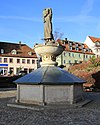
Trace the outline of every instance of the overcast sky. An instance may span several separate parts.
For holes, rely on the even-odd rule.
[[[73,41],[78,42],[84,42],[87,36],[91,35],[89,36],[99,37],[100,39],[100,0],[0,0],[0,41],[2,41],[18,43],[18,41],[21,41],[31,47],[36,43],[40,43],[44,42],[41,40],[43,37],[43,24],[42,13],[44,8],[52,8],[53,12],[53,20],[52,18],[53,26],[53,34],[55,30],[56,31],[63,34],[62,39],[66,38]]]

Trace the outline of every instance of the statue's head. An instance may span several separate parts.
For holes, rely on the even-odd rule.
[[[44,11],[48,11],[48,12],[52,13],[52,9],[50,8],[45,8]]]
[[[52,10],[53,9],[49,8],[49,11],[52,15]]]

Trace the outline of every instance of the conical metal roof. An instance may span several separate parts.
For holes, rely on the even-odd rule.
[[[45,66],[41,67],[26,75],[14,81],[16,84],[38,84],[51,85],[70,84],[74,84],[78,83],[81,84],[85,83],[85,81],[68,72],[58,67],[52,66]]]

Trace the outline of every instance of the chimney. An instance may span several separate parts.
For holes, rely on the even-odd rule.
[[[19,46],[21,50],[21,41],[19,41]]]

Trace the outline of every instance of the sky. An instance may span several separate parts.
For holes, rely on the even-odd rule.
[[[63,34],[61,38],[61,39],[65,39],[66,38],[73,41],[78,42],[84,42],[86,38],[86,36],[90,36],[99,37],[100,39],[100,0],[0,0],[0,41],[5,42],[17,43],[20,41],[26,44],[32,48],[33,48],[34,44],[37,43],[41,43],[45,42],[43,41],[44,33],[43,14],[42,14],[44,9],[47,8],[52,8],[53,14],[52,22],[53,26],[53,35],[55,31],[56,32],[59,32],[58,39],[62,33]]]

